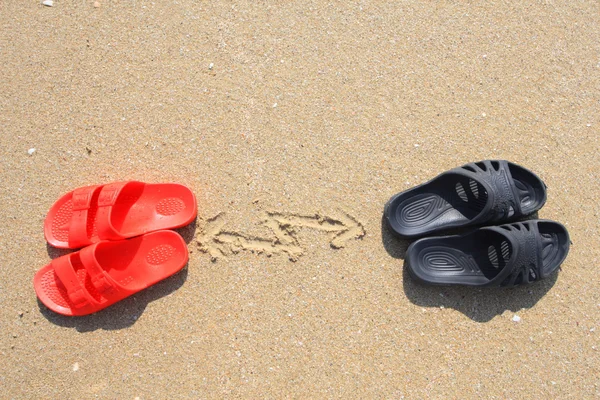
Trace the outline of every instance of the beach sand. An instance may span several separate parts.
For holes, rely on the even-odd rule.
[[[600,124],[600,5],[596,2],[441,2],[307,2],[81,1],[56,0],[52,8],[35,1],[14,0],[0,4],[0,202],[0,385],[3,398],[57,399],[304,398],[590,398],[600,396],[599,334]],[[548,200],[538,217],[560,221],[569,229],[573,245],[559,274],[533,285],[505,290],[417,286],[403,270],[406,241],[394,238],[382,223],[382,209],[389,197],[461,164],[488,158],[507,159],[535,171],[548,185]],[[38,302],[31,282],[36,271],[64,252],[47,247],[42,226],[48,209],[60,195],[79,186],[132,179],[150,182],[177,182],[187,185],[198,195],[198,222],[180,231],[188,242],[191,260],[184,271],[95,315],[72,319],[54,314]],[[289,248],[276,241],[275,227],[288,223]],[[216,242],[216,235],[228,235],[235,243]]]

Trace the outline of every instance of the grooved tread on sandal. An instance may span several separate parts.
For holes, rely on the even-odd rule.
[[[446,285],[493,286],[506,287],[529,283],[545,278],[557,270],[568,254],[570,243],[569,234],[562,224],[547,220],[531,220],[509,224],[480,228],[463,235],[422,238],[411,244],[407,250],[406,262],[412,277],[425,284]]]
[[[546,186],[540,178],[528,169],[504,160],[485,160],[474,163],[470,163],[443,173],[428,182],[395,195],[386,204],[384,214],[389,225],[397,235],[405,237],[417,237],[445,229],[479,225],[491,222],[506,222],[538,211],[546,202]]]

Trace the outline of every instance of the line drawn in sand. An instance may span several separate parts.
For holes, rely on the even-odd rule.
[[[291,261],[295,261],[305,253],[296,236],[299,229],[313,229],[330,233],[330,246],[336,249],[343,248],[348,240],[363,238],[366,233],[363,225],[356,219],[343,211],[336,219],[319,213],[312,215],[303,215],[290,213],[272,212],[267,212],[260,224],[267,227],[272,231],[274,237],[268,238],[249,235],[225,229],[224,213],[220,213],[213,217],[206,220],[205,226],[199,233],[197,241],[201,251],[208,253],[213,261],[243,251],[248,251],[269,256],[276,254],[287,254]]]

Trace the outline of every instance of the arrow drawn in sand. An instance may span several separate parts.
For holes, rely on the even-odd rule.
[[[261,224],[269,228],[273,232],[274,238],[266,238],[248,235],[224,229],[225,223],[222,212],[206,221],[205,227],[201,231],[197,240],[201,250],[208,253],[214,261],[220,258],[243,251],[249,251],[257,253],[263,253],[269,256],[276,254],[287,254],[292,261],[304,254],[304,250],[301,246],[296,236],[298,230],[304,228],[318,230],[330,233],[330,246],[337,249],[344,247],[346,241],[361,238],[365,235],[365,230],[362,224],[352,216],[344,212],[337,218],[317,214],[313,215],[302,215],[289,213],[267,212]]]

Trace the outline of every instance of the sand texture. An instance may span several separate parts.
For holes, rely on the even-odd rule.
[[[600,397],[600,205],[600,4],[596,1],[468,2],[367,1],[353,2],[273,2],[54,0],[52,8],[38,1],[5,0],[0,7],[0,397],[13,399],[147,399],[296,398],[417,399],[421,398],[576,399]],[[573,245],[560,273],[536,284],[506,290],[426,287],[415,284],[405,272],[403,259],[409,242],[394,238],[382,223],[382,208],[391,195],[430,179],[449,168],[487,158],[506,159],[535,171],[548,184],[548,200],[538,217],[560,221],[569,229]],[[188,266],[178,274],[93,316],[70,318],[54,314],[38,302],[31,282],[36,271],[64,252],[46,246],[42,227],[48,209],[60,195],[79,186],[132,179],[150,182],[180,182],[198,195],[198,220],[181,231],[191,252]]]

